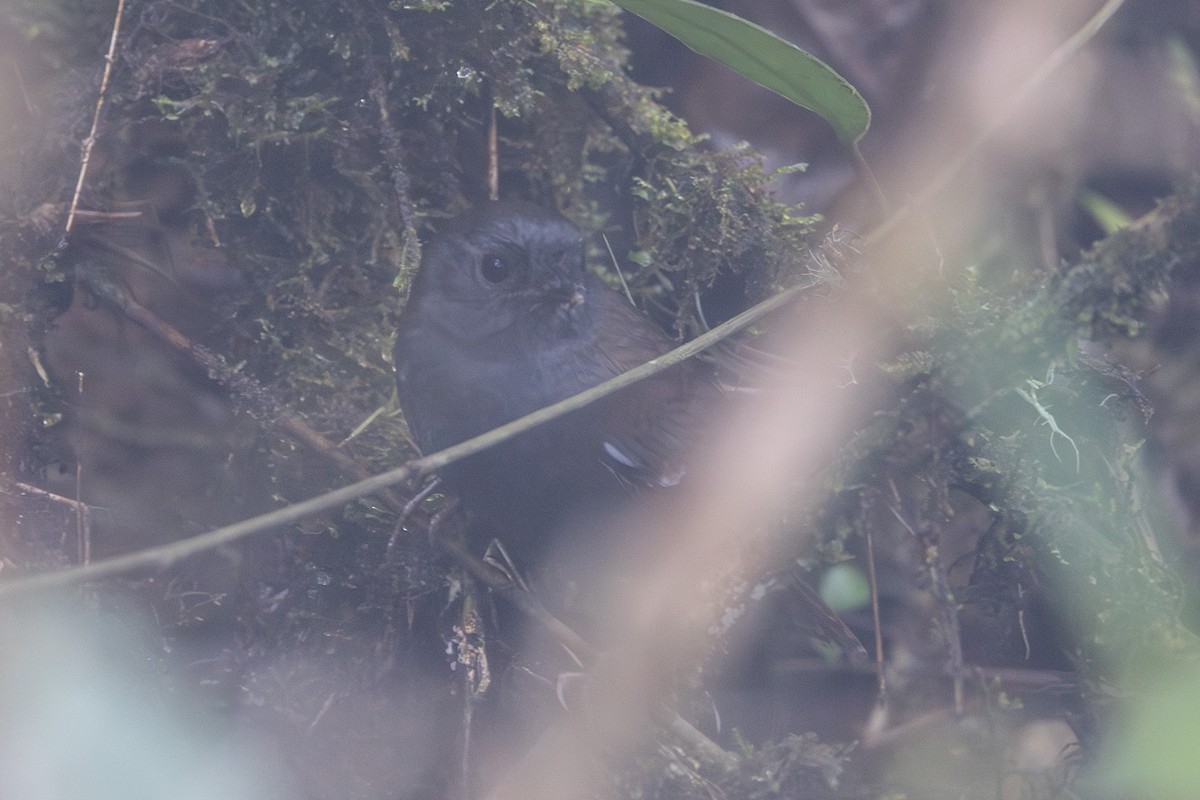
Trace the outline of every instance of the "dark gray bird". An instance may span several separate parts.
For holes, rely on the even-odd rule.
[[[427,246],[399,325],[394,354],[399,400],[414,437],[425,452],[437,451],[594,386],[671,349],[673,342],[657,325],[585,268],[583,237],[577,228],[557,214],[527,203],[503,202],[483,204],[455,221]],[[567,522],[613,507],[641,486],[670,486],[684,477],[683,458],[714,385],[705,367],[689,361],[446,469],[441,477],[473,514],[472,541],[477,547],[494,536],[526,557],[535,557]]]

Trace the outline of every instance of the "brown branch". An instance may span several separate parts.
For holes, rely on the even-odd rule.
[[[94,295],[188,358],[216,382],[252,408],[254,412],[270,420],[292,438],[330,460],[345,474],[358,481],[371,476],[366,467],[343,451],[334,443],[312,428],[299,417],[280,408],[267,390],[253,378],[230,367],[223,357],[196,343],[134,299],[120,283],[103,279],[99,276],[81,275],[80,280]],[[395,511],[403,508],[403,503],[397,498],[384,496]]]
[[[665,370],[749,326],[790,302],[814,284],[800,284],[773,296],[706,333],[657,358],[592,388],[444,450],[409,462],[399,467],[309,499],[193,537],[92,563],[86,566],[36,575],[0,584],[0,598],[67,586],[145,568],[165,568],[184,559],[265,531],[295,522],[434,471],[507,440],[539,425],[595,402],[632,384]],[[168,326],[161,333],[180,337],[176,344],[181,345],[188,341]],[[136,312],[139,307],[135,304],[129,308]]]
[[[365,468],[295,416],[282,411],[267,399],[267,393],[250,377],[231,371],[221,357],[199,346],[135,300],[119,284],[91,278],[85,282],[98,297],[201,366],[215,380],[253,404],[294,438],[335,461],[344,471],[362,479]],[[102,562],[106,569],[79,576],[71,571],[53,572],[0,585],[0,597],[11,588],[17,593],[101,578],[129,570],[157,566],[165,567],[178,560],[265,530],[287,524],[317,511],[301,507],[301,503],[256,518],[262,527],[253,526],[254,519],[189,539]],[[437,541],[472,577],[540,624],[552,637],[582,659],[592,662],[597,654],[593,646],[545,609],[536,595],[514,584],[509,577],[482,562],[457,542],[444,537]],[[710,760],[729,767],[732,757],[665,705],[653,709],[656,721]],[[422,471],[432,471],[434,467],[419,467],[425,458],[384,475],[399,475],[394,482],[402,482]],[[362,492],[378,494],[388,506],[406,516],[411,510],[385,489]],[[319,511],[357,498],[353,495],[342,501],[335,491],[306,502],[326,501]],[[339,491],[343,493],[366,482],[360,483]],[[186,548],[174,549],[176,544],[187,544]],[[774,309],[777,304],[771,304],[763,313]],[[664,369],[685,356],[663,365]]]

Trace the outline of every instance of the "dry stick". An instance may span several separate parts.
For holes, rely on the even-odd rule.
[[[484,585],[501,597],[516,606],[524,613],[545,627],[555,639],[584,661],[592,661],[597,655],[595,648],[566,625],[549,613],[534,594],[519,587],[506,575],[470,554],[462,543],[447,537],[438,537],[437,544],[459,562],[475,580]]]
[[[441,468],[486,449],[546,422],[590,404],[636,382],[663,371],[745,328],[792,301],[795,297],[815,284],[807,283],[792,287],[771,297],[704,334],[659,357],[592,388],[444,450],[409,462],[399,467],[318,496],[193,537],[129,554],[98,561],[86,566],[47,573],[0,583],[0,598],[84,582],[143,568],[164,568],[191,556],[234,542],[251,535],[298,521]]]
[[[547,611],[535,595],[516,586],[507,576],[471,555],[460,542],[443,537],[437,543],[466,568],[473,578],[519,608],[525,614],[539,623],[559,642],[585,662],[594,662],[598,654],[593,646]],[[654,720],[710,761],[726,768],[735,766],[738,760],[706,736],[664,703],[656,703],[649,711]]]
[[[109,47],[105,57],[105,64],[97,101],[89,134],[83,143],[80,170],[70,205],[61,244],[64,244],[73,227],[79,201],[85,181],[92,151],[96,142],[96,136],[114,61],[121,20],[125,0],[118,0]]]
[[[369,93],[377,105],[382,146],[381,150],[392,176],[392,189],[400,222],[403,227],[402,248],[399,263],[400,269],[408,269],[410,261],[419,261],[420,246],[416,229],[414,208],[410,193],[410,180],[405,167],[405,150],[400,136],[390,117],[387,104],[387,90],[386,83],[376,60],[368,58]]]

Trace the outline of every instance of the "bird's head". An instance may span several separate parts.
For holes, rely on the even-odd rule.
[[[563,333],[580,314],[587,296],[583,238],[579,230],[560,215],[531,204],[516,202],[493,202],[479,206],[453,222],[427,246],[410,297],[410,309],[457,332],[456,338],[480,339],[512,330],[535,329]]]

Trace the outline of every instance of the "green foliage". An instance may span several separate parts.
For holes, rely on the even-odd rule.
[[[387,345],[398,301],[386,287],[414,269],[428,222],[482,199],[488,104],[499,109],[501,192],[560,206],[585,225],[603,228],[632,187],[662,187],[662,202],[635,209],[644,230],[628,251],[651,254],[629,279],[643,297],[682,321],[693,312],[693,296],[722,270],[784,273],[807,223],[766,197],[766,177],[754,157],[707,152],[684,124],[656,103],[653,92],[629,82],[616,8],[581,0],[472,2],[307,3],[284,8],[213,0],[191,10],[171,4],[132,5],[107,113],[120,124],[105,139],[122,148],[137,148],[153,129],[187,150],[177,161],[198,190],[188,214],[196,237],[218,236],[224,251],[262,295],[245,294],[234,318],[253,376],[274,384],[283,405],[303,410],[317,427],[347,432],[391,396]],[[389,464],[389,437],[369,433],[355,442]],[[362,403],[352,411],[347,396]]]
[[[617,4],[659,26],[701,54],[712,57],[750,79],[803,107],[818,113],[832,125],[842,141],[855,143],[865,134],[870,122],[870,110],[855,88],[827,65],[795,45],[740,17],[692,0],[614,0]]]
[[[97,167],[84,201],[99,211],[122,208],[121,170],[139,159],[181,170],[196,191],[179,215],[179,239],[209,244],[245,281],[200,339],[269,389],[269,406],[298,414],[362,462],[389,467],[408,455],[392,398],[389,345],[402,288],[433,222],[483,198],[488,112],[498,109],[501,193],[556,205],[592,231],[636,232],[613,247],[636,298],[685,333],[699,328],[695,297],[723,275],[744,279],[751,299],[800,279],[813,220],[770,197],[770,175],[746,148],[717,152],[628,77],[617,9],[588,0],[379,0],[270,4],[201,0],[188,8],[172,3],[131,2]],[[828,539],[833,559],[849,558],[855,538],[868,531],[911,548],[914,533],[936,561],[940,533],[962,508],[985,508],[993,524],[979,539],[973,585],[950,597],[927,569],[923,576],[945,617],[1007,602],[1042,579],[1079,636],[1071,655],[1089,679],[1129,674],[1140,659],[1192,651],[1196,645],[1178,623],[1179,588],[1155,543],[1144,478],[1136,468],[1140,441],[1124,419],[1144,414],[1135,381],[1081,352],[1080,343],[1137,336],[1175,264],[1195,262],[1200,246],[1199,189],[1191,187],[1163,209],[1158,227],[1124,229],[1058,278],[1029,268],[1009,243],[914,293],[877,287],[876,305],[904,322],[880,365],[891,394],[842,449],[824,479],[833,502],[806,521]],[[312,637],[314,619],[337,647],[360,648],[356,663],[370,670],[377,625],[407,600],[440,607],[440,574],[423,550],[398,569],[381,555],[394,519],[363,502],[311,527],[329,535],[302,537],[295,558],[351,566],[331,582],[340,594],[324,608],[304,604],[252,618],[281,644]],[[738,775],[712,775],[683,758],[654,760],[641,797],[822,797],[834,792],[846,754],[802,736],[746,750]],[[67,200],[77,149],[33,140],[9,169],[22,188],[2,201],[23,206],[0,221],[0,241],[12,276],[35,275],[43,288],[68,282],[67,266],[9,257],[26,234],[11,219],[40,205]],[[76,0],[20,6],[21,34],[94,68],[110,4]],[[274,500],[312,495],[342,479],[269,426],[250,427],[240,452],[260,451]],[[782,61],[741,66],[763,80],[800,80],[796,100],[822,80],[848,107],[822,111],[823,98],[810,100],[851,140],[867,125],[852,89],[798,50]],[[66,132],[85,128],[87,93],[64,82],[38,98]],[[709,36],[732,24],[692,3],[673,20]],[[1142,770],[1158,742],[1141,725],[1131,735]],[[0,315],[6,329],[33,316],[31,303]],[[294,592],[324,599],[329,575]],[[758,45],[734,41],[732,61]],[[310,703],[318,694],[300,685],[295,694]]]
[[[1194,797],[1200,781],[1200,762],[1195,758],[1200,745],[1200,731],[1195,724],[1200,712],[1200,669],[1193,663],[1169,668],[1148,667],[1132,681],[1131,707],[1121,715],[1118,733],[1108,745],[1106,757],[1101,759],[1092,777],[1098,787],[1113,787],[1121,796],[1158,798],[1162,800],[1183,800]]]
[[[789,285],[800,279],[798,268],[808,250],[804,240],[814,220],[800,215],[793,208],[771,201],[768,184],[770,179],[757,156],[743,149],[736,148],[715,153],[692,151],[660,152],[646,164],[645,176],[635,176],[632,194],[642,201],[636,207],[638,229],[645,247],[632,257],[645,271],[643,276],[690,298],[722,274],[749,276],[753,295],[765,296],[781,285]],[[685,314],[691,304],[685,303],[678,307]]]

